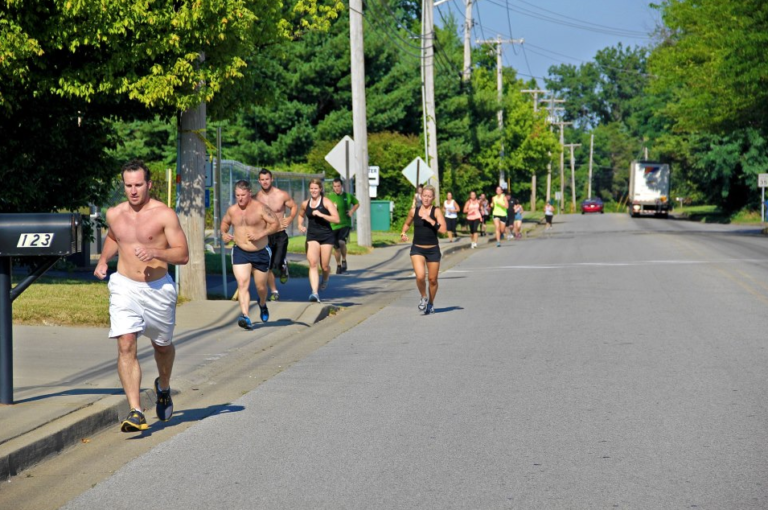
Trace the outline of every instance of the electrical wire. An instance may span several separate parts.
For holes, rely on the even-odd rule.
[[[510,6],[507,0],[505,0],[506,5],[494,0],[484,0],[486,2],[526,16],[560,25],[587,31],[637,39],[644,39],[648,40],[652,38],[647,33],[611,27],[578,20],[570,21],[561,20],[554,17],[536,13],[520,7],[514,8]]]
[[[509,4],[509,0],[505,0],[505,3],[507,7],[506,10],[508,24],[509,30],[510,39],[514,39],[513,34]],[[512,48],[513,52],[516,56],[517,54],[513,43]]]

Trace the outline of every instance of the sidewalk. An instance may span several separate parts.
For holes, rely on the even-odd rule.
[[[108,339],[106,328],[88,328],[29,326],[13,326],[14,365],[14,405],[0,405],[0,479],[6,479],[108,427],[115,427],[128,412],[128,406],[117,375],[115,342]],[[250,351],[271,349],[271,342],[288,333],[294,336],[303,334],[315,323],[325,318],[336,308],[359,305],[379,286],[382,279],[400,278],[413,272],[408,254],[410,243],[374,249],[371,254],[348,257],[349,272],[335,276],[335,260],[331,262],[332,275],[328,289],[321,294],[322,303],[308,303],[310,289],[307,277],[291,279],[285,284],[278,284],[280,302],[269,302],[270,321],[263,325],[259,320],[255,289],[252,288],[251,317],[257,328],[246,332],[235,324],[240,308],[232,300],[189,302],[178,307],[174,339],[177,349],[172,385],[174,395],[188,391],[204,383],[209,367],[227,357]],[[145,336],[139,339],[139,356],[143,371],[142,407],[148,410],[148,421],[154,422],[154,392],[151,388],[156,372],[151,345]],[[454,243],[442,240],[441,249],[445,255],[470,247],[468,236]],[[208,276],[208,292],[223,294],[222,277]],[[233,277],[228,274],[228,295],[232,295],[236,287]]]

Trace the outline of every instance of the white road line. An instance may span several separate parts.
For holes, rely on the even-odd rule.
[[[718,260],[656,260],[610,263],[612,262],[592,262],[544,265],[526,265],[502,266],[479,268],[473,270],[453,269],[446,271],[446,273],[468,273],[480,271],[513,270],[559,269],[585,267],[622,267],[662,265],[700,265],[723,264],[739,264],[750,263],[763,264],[768,263],[768,259],[720,259]]]

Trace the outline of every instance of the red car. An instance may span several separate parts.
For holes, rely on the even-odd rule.
[[[582,214],[589,213],[596,213],[598,212],[602,214],[604,213],[604,205],[601,199],[597,198],[594,198],[585,200],[581,203],[581,210]]]

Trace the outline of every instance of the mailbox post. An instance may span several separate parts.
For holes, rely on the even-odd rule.
[[[0,404],[13,404],[13,378],[12,303],[24,290],[49,269],[62,257],[79,252],[82,245],[82,221],[81,214],[25,213],[23,214],[0,214]],[[35,256],[41,257],[41,262],[23,281],[11,290],[12,257]]]

